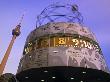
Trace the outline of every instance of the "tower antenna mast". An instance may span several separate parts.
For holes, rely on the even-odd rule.
[[[24,13],[21,18],[19,23],[18,24],[12,31],[12,38],[7,49],[5,54],[1,62],[0,67],[0,75],[2,75],[4,70],[9,56],[13,45],[16,38],[17,37],[19,36],[21,32],[20,31],[21,24],[24,17]]]

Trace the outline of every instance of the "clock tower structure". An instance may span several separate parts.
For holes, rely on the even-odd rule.
[[[10,76],[9,80],[7,81],[1,81],[4,82],[110,82],[110,76],[109,71],[107,66],[102,52],[97,40],[95,36],[90,30],[90,29],[83,24],[83,18],[78,10],[78,6],[76,4],[70,5],[72,4],[60,4],[56,3],[58,4],[53,4],[47,7],[42,11],[40,15],[38,15],[36,23],[37,23],[36,27],[28,36],[26,40],[23,52],[23,55],[20,61],[18,69],[16,75],[7,75],[3,75],[2,78],[4,77],[6,78]]]

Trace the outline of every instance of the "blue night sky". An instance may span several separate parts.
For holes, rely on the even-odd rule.
[[[15,74],[17,70],[20,59],[22,56],[22,54],[26,38],[29,33],[34,29],[35,29],[36,23],[36,18],[38,14],[40,14],[41,11],[50,4],[54,2],[67,3],[75,3],[79,6],[79,10],[82,14],[84,18],[84,22],[85,26],[89,27],[90,28],[92,32],[94,32],[98,40],[103,53],[106,60],[107,64],[110,70],[110,67],[110,31],[110,0],[0,0],[0,46],[0,63],[6,50],[10,41],[12,36],[11,33],[12,29],[19,23],[20,18],[24,11],[26,11],[26,13],[24,19],[22,23],[21,34],[16,40],[13,47],[8,61],[5,69],[4,73],[8,72],[8,73],[12,72],[11,73]]]

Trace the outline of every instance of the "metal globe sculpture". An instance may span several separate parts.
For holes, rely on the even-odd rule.
[[[83,22],[83,18],[81,14],[78,10],[78,6],[76,4],[70,5],[72,4],[66,4],[56,3],[51,5],[50,5],[44,9],[41,13],[41,15],[40,13],[37,17],[36,25],[37,27],[45,24],[49,22],[62,22],[60,21],[67,22],[73,22],[71,23],[76,22],[82,24]]]

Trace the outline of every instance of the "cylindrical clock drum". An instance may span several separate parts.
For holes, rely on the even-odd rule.
[[[87,27],[81,26],[81,25],[77,23],[59,22],[55,22],[53,23],[49,23],[41,26],[32,31],[27,37],[24,49],[23,56],[21,59],[18,70],[17,77],[20,81],[21,82],[39,82],[43,81],[48,82],[57,82],[61,81],[68,82],[109,82],[105,80],[110,80],[109,72],[106,64],[100,47],[94,35]]]

